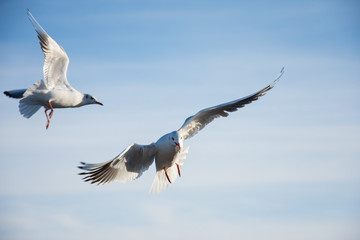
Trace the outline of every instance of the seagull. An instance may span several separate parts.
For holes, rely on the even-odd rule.
[[[19,111],[25,118],[29,118],[43,106],[45,109],[45,114],[47,119],[46,130],[49,126],[51,117],[53,116],[54,108],[70,108],[79,107],[90,104],[96,104],[103,105],[93,96],[89,94],[85,94],[81,93],[72,87],[67,80],[67,76],[66,75],[69,62],[69,59],[64,49],[60,46],[49,36],[32,15],[28,8],[27,14],[38,35],[40,42],[41,48],[44,54],[45,60],[43,68],[44,80],[39,80],[27,89],[21,89],[6,91],[3,93],[9,97],[19,99]],[[51,109],[49,116],[46,112]]]
[[[187,155],[189,147],[183,148],[183,144],[184,140],[191,138],[216,118],[221,117],[227,117],[229,112],[233,112],[256,100],[272,88],[282,75],[284,69],[283,67],[277,78],[264,88],[257,92],[246,97],[212,107],[204,109],[186,119],[183,125],[177,130],[164,135],[154,143],[147,145],[140,145],[135,143],[130,145],[112,160],[106,162],[95,164],[90,164],[82,162],[79,168],[83,170],[79,175],[84,175],[83,180],[92,184],[96,183],[100,185],[114,181],[126,182],[140,177],[144,171],[146,171],[155,160],[156,170],[156,174],[149,192],[158,193],[165,189],[176,180],[177,176],[181,176],[180,166],[182,166]]]

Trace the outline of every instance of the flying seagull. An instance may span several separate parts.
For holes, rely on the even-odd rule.
[[[44,80],[39,80],[27,89],[21,89],[6,91],[3,93],[12,98],[20,99],[19,104],[19,111],[24,117],[29,118],[40,109],[42,105],[45,109],[45,113],[47,120],[46,129],[48,129],[50,123],[50,119],[52,116],[55,108],[70,108],[79,107],[90,104],[95,104],[104,105],[97,101],[96,98],[91,95],[81,93],[72,87],[67,80],[66,74],[69,62],[69,59],[64,49],[55,42],[44,30],[28,10],[27,14],[38,35],[40,42],[41,48],[45,56],[45,60],[43,68]],[[51,109],[49,116],[46,112]]]
[[[270,90],[283,74],[283,68],[277,78],[271,82],[268,86],[257,92],[246,97],[212,107],[201,110],[196,114],[186,119],[183,125],[176,131],[171,132],[161,137],[157,142],[146,145],[132,144],[128,147],[112,160],[106,162],[95,164],[89,164],[82,162],[79,168],[85,170],[79,174],[86,176],[82,179],[91,183],[103,184],[111,182],[116,180],[122,182],[126,182],[140,177],[144,171],[148,169],[155,159],[156,171],[155,178],[151,187],[150,192],[155,193],[159,193],[176,180],[177,175],[181,176],[180,167],[185,159],[188,152],[189,147],[183,149],[183,142],[197,133],[216,118],[221,117],[227,117],[229,112],[233,112],[256,100]]]

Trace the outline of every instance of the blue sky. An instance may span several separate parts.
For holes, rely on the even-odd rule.
[[[144,239],[336,239],[359,239],[360,209],[360,112],[358,104],[360,99],[360,4],[356,1],[154,1],[15,1],[0,2],[0,91],[28,87],[42,77],[43,56],[34,30],[26,15],[27,7],[43,27],[66,51],[70,59],[67,79],[77,90],[95,95],[105,106],[87,106],[77,109],[56,109],[49,129],[45,130],[46,120],[42,109],[28,120],[19,115],[17,100],[0,97],[0,236],[5,239]],[[148,193],[156,170],[152,166],[140,179],[124,184],[116,182],[99,187],[82,182],[77,167],[80,161],[99,162],[110,160],[131,143],[147,144],[155,141],[164,134],[179,128],[187,117],[202,109],[248,95],[264,87],[278,74],[283,65],[286,69],[283,78],[267,95],[226,118],[218,119],[184,144],[191,146],[179,179],[162,193],[155,195]]]

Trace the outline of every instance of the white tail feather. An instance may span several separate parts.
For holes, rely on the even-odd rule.
[[[31,104],[32,102],[29,98],[25,98],[25,99],[20,100],[19,105],[19,110],[22,115],[26,118],[29,118],[39,110],[41,106],[39,105],[35,105]]]
[[[150,189],[151,194],[152,193],[159,193],[164,190],[171,184],[175,182],[178,176],[178,170],[176,164],[173,164],[172,166],[166,169],[166,171],[168,175],[171,182],[172,183],[169,182],[165,174],[165,170],[161,170],[157,171],[154,180]],[[182,166],[189,150],[189,145],[188,147],[182,150],[175,161],[175,163],[179,164],[179,166]]]
[[[34,114],[40,109],[41,105],[38,105],[38,102],[36,98],[35,98],[33,94],[35,91],[42,90],[46,89],[46,85],[45,87],[43,80],[39,80],[27,89],[23,95],[23,97],[19,102],[19,110],[22,115],[26,118],[29,118]]]

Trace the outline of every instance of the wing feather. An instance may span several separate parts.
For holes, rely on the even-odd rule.
[[[78,168],[86,170],[79,175],[86,175],[82,180],[92,183],[96,183],[100,185],[111,182],[116,180],[122,182],[127,182],[131,180],[135,179],[141,176],[143,172],[147,170],[153,162],[157,150],[156,146],[153,142],[152,144],[148,145],[133,144],[129,146],[122,152],[112,160],[103,163],[95,164],[89,164],[82,162],[82,166]]]
[[[204,109],[200,111],[196,114],[186,119],[182,127],[178,130],[182,136],[186,139],[191,137],[198,133],[202,129],[216,118],[221,117],[227,117],[229,114],[229,112],[233,112],[256,100],[263,95],[272,88],[282,75],[284,71],[283,67],[278,77],[274,80],[267,86],[259,91],[246,97],[212,107]]]
[[[25,93],[27,89],[16,89],[18,90],[14,90],[4,91],[4,94],[9,97],[13,98],[20,99],[24,97],[24,93]]]
[[[68,82],[66,77],[68,65],[69,63],[69,59],[66,53],[63,48],[56,43],[46,32],[35,19],[32,15],[28,9],[27,14],[38,35],[40,42],[41,48],[44,54],[45,58],[44,66],[43,67],[44,79],[46,86],[50,89],[55,87],[58,88],[72,88]]]

